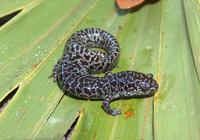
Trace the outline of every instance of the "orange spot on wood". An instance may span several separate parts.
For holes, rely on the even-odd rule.
[[[127,9],[135,7],[139,5],[145,1],[146,0],[116,0],[116,1],[118,5],[121,9]]]
[[[42,61],[39,61],[39,62],[32,65],[32,67],[33,69],[37,68],[37,67],[40,63]]]
[[[134,110],[132,109],[129,110],[124,113],[124,114],[126,118],[126,119],[131,118],[134,114]]]

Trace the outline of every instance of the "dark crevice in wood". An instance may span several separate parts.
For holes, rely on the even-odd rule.
[[[62,140],[71,140],[71,137],[77,123],[80,117],[80,113],[73,122],[69,129],[67,131]]]
[[[23,10],[21,9],[16,11],[15,11],[6,15],[2,17],[0,17],[0,27],[6,23],[18,14]]]
[[[19,86],[18,86],[15,88],[11,91],[10,91],[9,95],[8,93],[7,95],[0,103],[0,113],[5,109],[11,100],[18,90],[19,88]]]

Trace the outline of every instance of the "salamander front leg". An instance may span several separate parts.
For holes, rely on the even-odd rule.
[[[109,103],[113,100],[112,96],[109,96],[103,101],[102,106],[105,112],[113,116],[120,115],[121,113],[121,111],[117,109],[113,108],[111,108],[109,104],[111,104]]]

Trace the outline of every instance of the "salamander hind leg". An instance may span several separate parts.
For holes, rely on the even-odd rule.
[[[52,74],[48,77],[50,78],[53,77],[54,82],[56,82],[58,78],[58,74],[59,66],[61,62],[61,60],[57,60],[59,61],[54,65]]]
[[[117,109],[113,108],[111,108],[109,104],[110,104],[110,103],[114,98],[112,96],[108,96],[103,102],[102,104],[102,108],[103,108],[105,112],[113,116],[120,115],[121,113],[121,111]]]

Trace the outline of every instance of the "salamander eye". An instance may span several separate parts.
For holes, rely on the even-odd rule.
[[[147,75],[148,78],[153,78],[153,74],[149,73]]]
[[[148,91],[150,89],[150,85],[146,82],[141,82],[140,84],[140,88],[145,91]]]

